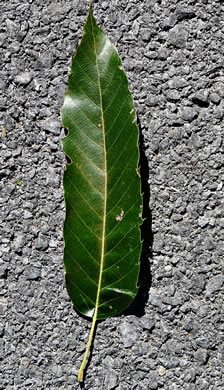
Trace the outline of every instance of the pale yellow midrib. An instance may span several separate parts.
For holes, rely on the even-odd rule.
[[[97,55],[95,37],[93,33],[94,46],[96,58],[96,65],[98,80],[99,89],[100,105],[101,111],[102,129],[103,133],[104,151],[104,165],[105,173],[104,194],[104,200],[103,221],[102,241],[101,252],[100,268],[98,286],[96,299],[95,310],[94,315],[96,312],[96,319],[97,317],[99,304],[99,300],[102,281],[103,268],[104,264],[105,244],[106,222],[107,199],[107,168],[106,147],[105,126],[103,109],[101,85],[100,74]],[[92,18],[91,21],[92,23]]]
[[[98,313],[100,293],[102,281],[103,268],[104,264],[105,244],[106,220],[107,198],[107,169],[106,148],[105,125],[104,118],[102,100],[101,84],[99,68],[97,55],[95,37],[93,31],[92,15],[91,17],[91,21],[95,53],[96,57],[96,65],[98,81],[100,102],[101,116],[103,134],[104,146],[104,164],[105,174],[104,193],[105,191],[104,198],[103,225],[101,253],[100,268],[98,284],[94,313],[92,321],[92,324],[83,360],[78,373],[78,381],[81,382],[83,381],[83,376],[86,363],[89,351],[91,346],[94,333]],[[90,6],[91,6],[91,1]]]

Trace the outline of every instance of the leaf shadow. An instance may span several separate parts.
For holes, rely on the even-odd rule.
[[[151,284],[152,276],[151,278],[150,260],[152,257],[153,235],[152,230],[152,216],[151,211],[149,206],[150,196],[150,189],[148,181],[149,179],[149,171],[148,162],[145,154],[144,147],[144,139],[141,124],[139,118],[137,118],[137,122],[139,129],[139,150],[140,152],[139,165],[141,180],[141,190],[143,198],[143,211],[142,215],[143,219],[143,222],[141,226],[141,230],[142,250],[140,260],[140,269],[138,283],[138,292],[135,298],[131,304],[122,314],[126,316],[129,315],[135,315],[139,318],[145,314],[145,306],[148,300],[149,291]]]

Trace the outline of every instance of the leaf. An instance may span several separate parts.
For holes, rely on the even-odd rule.
[[[62,124],[70,130],[68,136],[63,139],[63,149],[71,163],[66,165],[63,182],[66,208],[66,216],[64,224],[64,261],[66,272],[66,284],[68,292],[76,309],[85,316],[93,317],[89,340],[78,380],[83,381],[83,371],[94,332],[96,320],[118,315],[131,303],[137,292],[137,284],[141,246],[139,225],[142,221],[140,206],[142,202],[140,191],[140,179],[137,167],[139,158],[138,145],[138,129],[136,123],[136,115],[130,90],[117,50],[95,21],[90,4],[89,12],[85,25],[82,39],[73,58],[68,89],[65,94],[64,103],[62,110]]]

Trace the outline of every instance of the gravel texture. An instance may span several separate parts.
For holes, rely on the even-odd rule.
[[[223,60],[224,16],[221,1],[208,1],[147,0],[141,1],[114,0],[95,2],[94,13],[99,23],[115,43],[123,60],[133,94],[144,139],[144,146],[149,168],[150,206],[152,217],[153,249],[149,259],[151,270],[150,278],[145,276],[143,288],[147,301],[142,315],[129,314],[100,322],[97,329],[92,355],[86,376],[85,389],[92,390],[145,390],[149,389],[184,390],[215,390],[224,388],[222,373],[223,323],[222,276],[224,211],[223,202],[223,123],[224,89]],[[73,309],[64,286],[62,225],[64,216],[62,181],[64,157],[60,140],[64,133],[60,123],[60,114],[71,58],[80,39],[88,7],[85,1],[35,1],[1,0],[0,44],[1,53],[0,96],[0,125],[2,134],[1,201],[2,209],[0,275],[0,312],[3,319],[0,326],[1,389],[78,389],[76,375],[81,362],[91,323],[78,315]],[[145,240],[148,245],[152,239],[145,234]]]

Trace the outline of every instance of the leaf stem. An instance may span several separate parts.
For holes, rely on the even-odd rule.
[[[80,367],[78,374],[78,382],[83,382],[84,370],[85,370],[86,362],[88,357],[89,351],[91,347],[92,342],[95,329],[97,317],[97,310],[95,310],[93,318],[90,332],[88,341],[83,359],[83,360]]]

